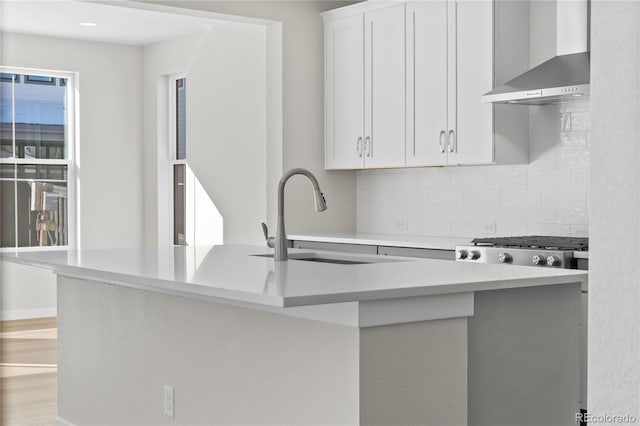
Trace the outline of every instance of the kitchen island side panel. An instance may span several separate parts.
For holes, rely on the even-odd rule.
[[[461,317],[366,328],[360,329],[360,425],[467,425],[467,317]]]
[[[358,329],[279,315],[102,283],[58,276],[59,370],[59,417],[73,424],[165,425],[172,424],[301,424],[358,424]],[[175,419],[163,414],[163,385],[175,388]]]
[[[513,426],[526,425],[575,425],[580,397],[580,309],[581,283],[572,284],[479,292],[475,293],[474,315],[468,319],[469,353],[469,424],[480,426],[509,425]]]

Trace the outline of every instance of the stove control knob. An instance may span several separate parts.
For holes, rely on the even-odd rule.
[[[547,264],[547,257],[543,255],[534,255],[532,258],[532,263],[535,265],[543,265]]]
[[[513,261],[513,257],[508,253],[501,253],[498,258],[501,263],[510,263]]]
[[[560,266],[562,262],[561,263],[561,259],[557,256],[553,255],[547,257],[546,262],[548,266]]]
[[[477,250],[470,250],[468,254],[468,259],[470,260],[474,260],[479,259],[481,255],[479,251]]]
[[[462,249],[456,251],[456,259],[458,260],[462,260],[467,258],[468,254],[467,250]]]

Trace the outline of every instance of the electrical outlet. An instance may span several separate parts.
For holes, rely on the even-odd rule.
[[[164,413],[165,415],[171,417],[175,417],[174,413],[175,393],[174,388],[168,385],[164,385],[164,401],[163,399]]]
[[[493,222],[486,222],[488,223],[483,223],[482,228],[484,234],[495,234],[496,232],[496,224]]]
[[[398,231],[407,231],[408,229],[408,220],[405,218],[395,219],[395,230]]]

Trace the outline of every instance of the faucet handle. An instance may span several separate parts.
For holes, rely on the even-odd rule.
[[[268,234],[268,228],[266,224],[267,223],[262,222],[261,224],[262,228],[265,238],[266,242],[268,247],[273,248],[275,247],[275,238],[273,237],[269,237]]]

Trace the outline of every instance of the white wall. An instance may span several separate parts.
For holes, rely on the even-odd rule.
[[[142,95],[141,84],[142,58],[140,48],[120,45],[4,33],[2,39],[2,64],[6,66],[24,67],[79,72],[78,88],[80,96],[80,162],[78,170],[80,181],[80,211],[81,233],[80,244],[82,248],[136,247],[142,245],[142,171],[140,167],[142,163]]]
[[[3,33],[1,43],[2,65],[9,66],[79,72],[78,88],[80,97],[80,146],[78,176],[81,182],[79,190],[81,231],[79,241],[81,248],[137,247],[142,245],[143,230],[142,175],[142,92],[141,87],[142,55],[138,47]],[[55,279],[50,273],[16,265],[2,264],[2,315],[5,320],[55,314]]]
[[[204,54],[199,54],[188,73],[190,88],[187,103],[187,124],[189,145],[186,160],[224,217],[224,244],[243,243],[262,244],[264,240],[258,225],[267,218],[265,182],[267,178],[266,99],[266,26],[239,24],[226,24],[212,28],[200,48]],[[209,87],[207,91],[199,89]]]
[[[640,420],[640,284],[640,147],[639,143],[640,127],[640,15],[640,3],[592,1],[591,76],[592,91],[591,98],[593,119],[592,134],[592,163],[590,217],[589,338],[589,412],[595,415],[620,415],[631,414]],[[600,422],[607,425],[614,422]]]
[[[259,225],[267,216],[265,182],[267,178],[267,123],[266,26],[240,23],[226,23],[204,32],[144,47],[145,144],[146,192],[147,244],[168,243],[158,234],[170,229],[168,221],[171,191],[163,165],[169,157],[167,142],[158,127],[166,127],[166,111],[162,94],[165,82],[162,77],[177,71],[185,71],[187,79],[187,163],[224,218],[224,243],[262,243]],[[158,199],[165,209],[155,207]],[[158,226],[155,221],[158,213],[161,218]],[[197,226],[208,226],[203,222]]]
[[[355,227],[355,173],[350,171],[342,172],[327,172],[323,170],[323,129],[324,125],[323,98],[324,30],[320,12],[352,3],[343,1],[203,1],[147,1],[152,3],[269,20],[282,22],[282,68],[283,138],[282,169],[277,172],[277,177],[285,170],[296,167],[308,168],[315,174],[326,197],[329,209],[321,214],[315,213],[310,183],[298,176],[287,184],[286,217],[288,233],[305,232],[353,231]],[[247,230],[255,233],[257,239],[261,235],[259,223],[244,223]],[[272,181],[268,201],[270,210],[274,210],[275,182]],[[150,182],[154,177],[154,170],[145,167],[145,179]],[[275,234],[275,220],[269,220],[270,227]]]
[[[529,234],[588,236],[589,141],[590,115],[588,102],[567,104],[531,107],[530,124],[530,161],[528,165],[431,168],[380,171],[361,171],[357,173],[357,228],[358,232],[416,235],[470,237]],[[533,66],[555,55],[555,2],[537,1],[531,5],[531,31],[530,62]],[[519,109],[527,106],[512,106]]]
[[[0,262],[0,280],[2,284],[0,290],[0,320],[14,320],[18,319],[56,316],[56,277],[50,270],[5,262]]]

